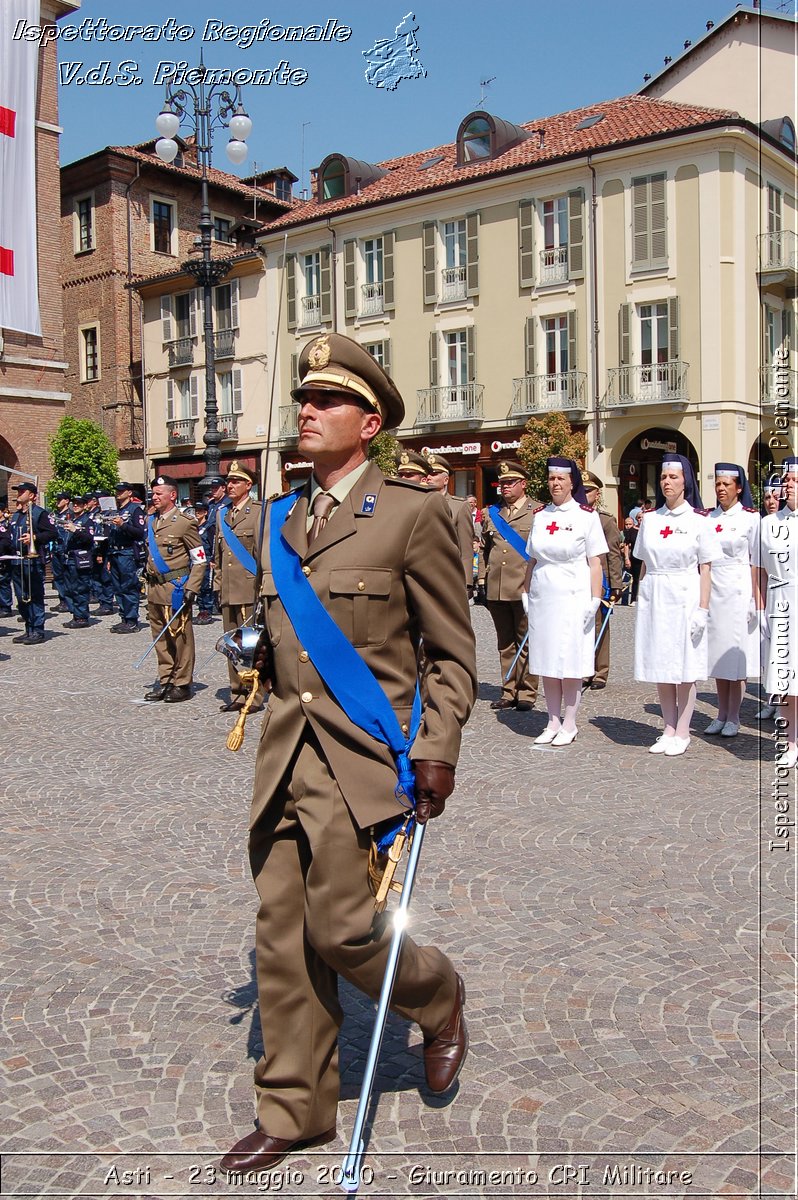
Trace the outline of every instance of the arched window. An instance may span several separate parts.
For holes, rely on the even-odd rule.
[[[486,119],[479,117],[470,121],[463,131],[462,136],[462,152],[464,161],[471,161],[489,158],[491,154],[491,127]]]
[[[321,180],[321,199],[326,200],[340,197],[345,194],[346,186],[345,168],[343,162],[339,159],[333,159],[325,166]]]

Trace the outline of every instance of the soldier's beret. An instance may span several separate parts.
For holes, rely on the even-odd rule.
[[[177,482],[173,477],[166,475],[159,475],[153,479],[150,486],[154,488],[156,486],[165,486],[177,489]]]
[[[410,449],[400,448],[395,456],[395,463],[399,474],[424,478],[429,474],[429,466],[427,460],[420,454]]]
[[[526,480],[530,477],[522,464],[514,460],[503,460],[498,463],[499,483],[506,481],[522,480]]]
[[[402,424],[405,413],[404,403],[394,383],[372,355],[362,346],[351,339],[337,333],[331,332],[319,336],[303,348],[298,363],[300,386],[292,391],[293,398],[299,402],[307,391],[322,390],[340,393],[361,402],[380,413],[385,428],[395,428]]]
[[[18,493],[29,492],[35,495],[37,492],[37,487],[32,481],[23,481],[22,483],[15,485],[13,489]]]
[[[253,485],[255,481],[254,475],[245,467],[235,460],[228,467],[227,479],[237,479],[245,481],[251,485]]]
[[[581,475],[585,488],[594,488],[600,490],[604,487],[602,482],[594,473],[587,470],[582,470]]]
[[[451,473],[451,468],[448,460],[439,454],[432,452],[425,455],[426,460],[429,465],[429,473],[433,473],[444,472]]]

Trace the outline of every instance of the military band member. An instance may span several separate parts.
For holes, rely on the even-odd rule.
[[[146,520],[143,508],[134,498],[130,484],[122,480],[115,488],[117,509],[116,515],[109,518],[108,561],[111,581],[121,620],[110,628],[112,632],[122,634],[135,632],[138,628],[139,608],[141,597],[138,572],[146,550]]]
[[[11,617],[13,600],[10,565],[10,561],[0,561],[0,618]],[[10,531],[10,514],[7,504],[7,497],[3,496],[0,500],[0,537],[2,541],[2,548],[0,554],[9,557],[13,555],[13,544]]]
[[[190,699],[195,657],[195,647],[191,615],[191,609],[202,583],[206,562],[195,519],[184,516],[176,506],[178,484],[170,476],[158,476],[152,484],[152,499],[155,515],[149,518],[147,534],[149,552],[145,572],[148,585],[147,608],[152,638],[157,639],[171,618],[184,606],[178,617],[156,645],[159,683],[144,696],[146,700],[173,703]]]
[[[64,526],[67,535],[65,544],[67,577],[72,617],[63,627],[70,629],[88,628],[91,624],[89,616],[89,606],[96,528],[87,509],[87,496],[77,496],[73,498],[71,519]]]
[[[207,561],[206,570],[198,600],[199,611],[194,619],[194,625],[206,625],[212,623],[212,615],[215,605],[215,594],[213,590],[213,533],[208,523],[209,503],[206,499],[198,499],[194,506],[198,529]]]
[[[366,878],[371,826],[402,813],[396,794],[397,768],[390,750],[335,698],[329,662],[323,664],[329,688],[319,673],[332,619],[342,635],[332,667],[348,678],[353,654],[371,671],[409,742],[419,639],[423,639],[428,664],[420,725],[408,752],[415,769],[418,820],[439,815],[453,789],[461,732],[474,700],[476,681],[474,646],[459,558],[446,505],[436,492],[385,476],[367,457],[369,443],[383,426],[399,426],[405,405],[391,380],[363,347],[332,332],[306,345],[299,358],[299,452],[314,464],[311,479],[290,497],[269,502],[266,529],[276,520],[275,549],[265,534],[262,560],[266,629],[260,645],[262,669],[273,685],[258,751],[251,818],[250,862],[260,899],[256,933],[256,964],[264,1053],[255,1070],[259,1129],[238,1142],[221,1163],[229,1171],[270,1168],[296,1148],[330,1142],[335,1136],[339,1086],[337,1040],[342,1014],[337,992],[339,974],[374,999],[382,985],[391,934],[387,914],[376,914]],[[423,1028],[426,1081],[437,1094],[451,1087],[465,1058],[464,983],[439,950],[404,940],[391,1006]],[[294,631],[298,596],[312,606],[311,653]]]
[[[250,498],[250,492],[255,483],[254,475],[237,461],[233,461],[229,468],[225,483],[229,506],[218,510],[215,531],[215,571],[214,586],[221,609],[224,631],[231,631],[249,621],[253,615],[257,548],[261,515],[261,503]],[[249,690],[242,682],[232,663],[228,662],[231,699],[221,706],[221,711],[233,711],[242,708]],[[261,707],[260,698],[253,707]]]
[[[56,508],[53,518],[56,530],[56,537],[51,546],[51,567],[53,583],[60,602],[52,611],[56,613],[72,612],[69,593],[66,548],[66,543],[69,535],[64,525],[71,520],[70,504],[71,498],[69,493],[63,491],[56,494]]]
[[[474,576],[473,557],[474,527],[469,507],[464,499],[450,494],[448,488],[451,468],[447,460],[437,453],[425,454],[429,467],[426,481],[428,486],[444,495],[454,526],[459,548],[465,581],[469,597],[473,592]]]
[[[27,481],[13,487],[17,494],[18,506],[9,523],[14,552],[21,560],[12,564],[12,580],[19,613],[25,623],[25,633],[13,638],[14,642],[26,645],[42,644],[45,640],[44,567],[44,552],[56,536],[55,526],[49,513],[36,503],[37,487],[31,482]]]
[[[86,512],[94,527],[94,553],[91,586],[91,600],[99,602],[99,606],[95,611],[95,616],[109,616],[114,614],[114,593],[108,561],[109,541],[109,532],[102,519],[103,513],[99,502],[101,498],[109,498],[111,493],[104,489],[99,489],[86,495]]]
[[[515,707],[519,711],[531,711],[537,698],[538,677],[528,674],[528,646],[519,655],[513,674],[508,681],[506,677],[527,632],[527,619],[521,599],[527,562],[525,549],[534,514],[541,506],[529,498],[526,493],[528,474],[519,462],[506,460],[499,463],[499,489],[502,501],[501,508],[483,509],[482,547],[479,564],[478,577],[485,590],[487,606],[496,629],[502,684],[502,696],[491,704],[491,708],[501,710]]]
[[[615,604],[621,595],[623,587],[623,544],[618,525],[614,518],[600,507],[603,482],[592,472],[583,469],[581,473],[586,496],[587,505],[598,514],[609,553],[600,557],[603,580],[603,600]],[[610,664],[610,619],[606,624],[603,635],[595,653],[595,668],[593,676],[582,681],[583,685],[594,690],[600,690],[606,687]],[[601,630],[607,613],[606,604],[601,604],[596,615],[595,630],[597,638]]]

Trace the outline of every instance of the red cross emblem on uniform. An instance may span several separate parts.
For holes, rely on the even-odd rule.
[[[660,530],[661,536],[666,537],[670,535],[674,532],[669,525]]]
[[[556,523],[557,522],[552,521],[552,523],[546,527],[548,533],[551,535],[560,528]]]
[[[715,527],[715,531],[719,533],[723,531],[722,523],[721,525],[720,523]]]

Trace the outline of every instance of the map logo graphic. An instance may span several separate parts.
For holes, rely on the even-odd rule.
[[[375,87],[395,90],[401,81],[426,77],[427,73],[418,57],[419,46],[416,36],[419,26],[414,13],[409,12],[395,29],[394,37],[377,39],[371,48],[362,52],[368,63],[365,72],[366,82]]]

